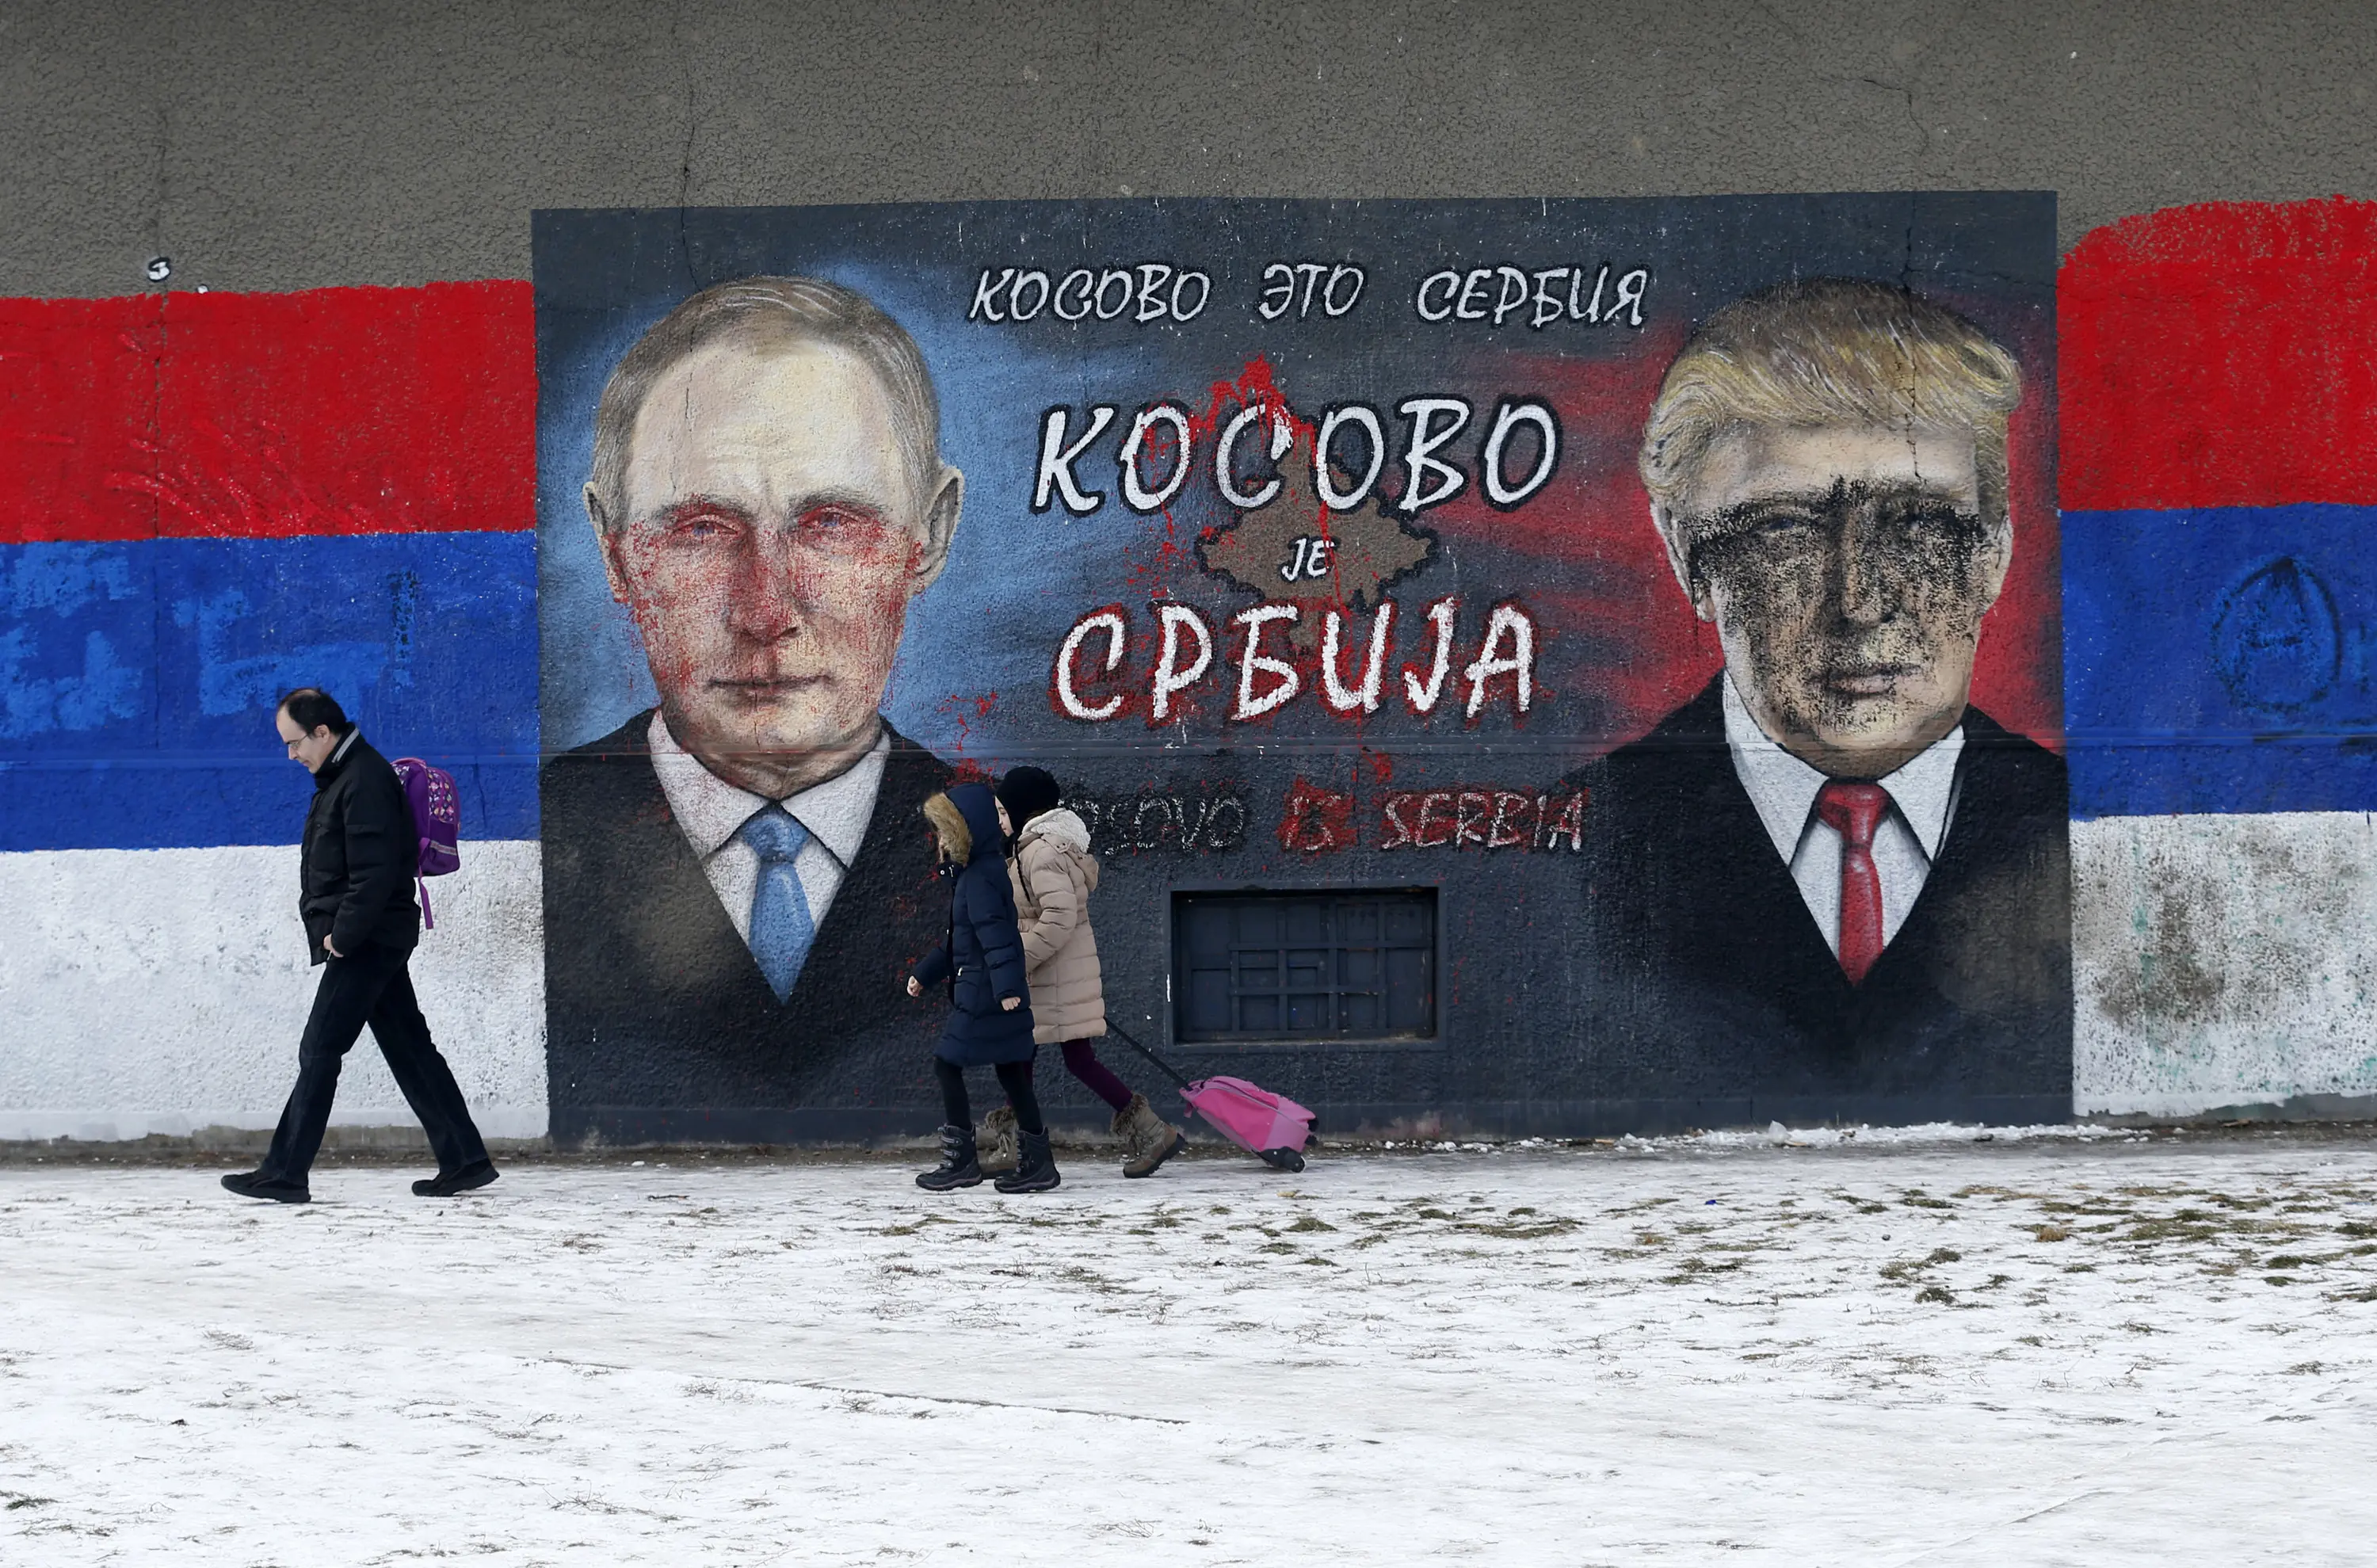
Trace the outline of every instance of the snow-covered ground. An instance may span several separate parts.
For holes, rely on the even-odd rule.
[[[1762,1141],[1323,1157],[1292,1179],[1237,1157],[1185,1160],[1140,1183],[1083,1155],[1052,1196],[921,1195],[885,1163],[524,1165],[481,1196],[442,1204],[411,1198],[398,1168],[326,1167],[308,1209],[235,1202],[201,1171],[44,1167],[0,1173],[0,1562],[323,1565],[453,1558],[485,1563],[717,1564],[976,1560],[1023,1564],[1331,1563],[2367,1563],[2377,1557],[2377,1149],[2347,1142],[2070,1139],[1774,1148]]]

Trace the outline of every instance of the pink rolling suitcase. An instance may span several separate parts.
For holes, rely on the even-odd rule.
[[[1288,1098],[1236,1077],[1215,1076],[1191,1083],[1162,1058],[1109,1021],[1106,1027],[1175,1082],[1190,1109],[1232,1142],[1275,1168],[1294,1172],[1305,1168],[1303,1151],[1311,1134],[1314,1113]]]

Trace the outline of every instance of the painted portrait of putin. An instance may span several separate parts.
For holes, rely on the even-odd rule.
[[[1690,612],[1714,629],[1726,667],[1695,699],[1592,770],[1591,939],[1618,1004],[1648,1043],[1642,1065],[1692,1097],[1754,1100],[1736,1117],[2061,1117],[2068,1113],[2070,1038],[2068,788],[2063,760],[1971,704],[1976,658],[2013,564],[2015,533],[2009,495],[2009,419],[2025,393],[2016,359],[1971,320],[1919,294],[1881,281],[1818,278],[1774,286],[1724,306],[1702,322],[1669,367],[1643,433],[1639,463],[1658,537]]]
[[[963,476],[941,458],[937,395],[920,350],[900,325],[854,291],[812,277],[750,277],[687,298],[628,349],[603,387],[583,501],[612,595],[634,620],[660,701],[606,736],[554,759],[543,781],[549,1051],[556,1135],[774,1137],[790,1129],[724,1124],[802,1104],[854,1059],[916,1026],[898,994],[898,965],[935,934],[919,922],[932,866],[915,824],[922,801],[947,784],[948,770],[891,729],[879,712],[911,603],[943,570],[962,509]]]

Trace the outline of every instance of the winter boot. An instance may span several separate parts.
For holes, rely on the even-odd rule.
[[[980,1184],[984,1175],[977,1163],[974,1133],[972,1128],[945,1125],[940,1129],[942,1162],[936,1169],[919,1174],[915,1179],[916,1185],[929,1191],[940,1191]]]
[[[996,1178],[1012,1173],[1017,1167],[1019,1159],[1016,1119],[1011,1107],[999,1106],[987,1114],[980,1129],[980,1142],[977,1154],[977,1165],[983,1176]]]
[[[1124,1175],[1128,1178],[1146,1178],[1186,1145],[1182,1131],[1161,1119],[1142,1095],[1134,1093],[1129,1105],[1113,1118],[1112,1131],[1125,1140]]]
[[[998,1179],[995,1183],[997,1190],[1004,1193],[1039,1192],[1053,1190],[1060,1184],[1060,1175],[1054,1162],[1047,1133],[1021,1133],[1019,1162],[1014,1173]]]

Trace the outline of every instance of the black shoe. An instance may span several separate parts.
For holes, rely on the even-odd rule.
[[[427,1197],[449,1197],[485,1186],[496,1180],[499,1173],[490,1161],[482,1160],[451,1172],[442,1172],[436,1178],[413,1181],[411,1188],[414,1195]]]
[[[1039,1133],[1024,1133],[1021,1135],[1018,1168],[1011,1175],[1000,1178],[994,1184],[997,1191],[1005,1193],[1038,1192],[1053,1190],[1060,1184],[1060,1175],[1054,1162],[1047,1135],[1045,1131]]]
[[[915,1176],[916,1186],[927,1191],[939,1191],[979,1184],[984,1178],[976,1160],[975,1136],[973,1128],[945,1125],[940,1129],[942,1161],[937,1168]]]
[[[286,1203],[303,1203],[310,1202],[310,1192],[306,1184],[266,1176],[262,1171],[225,1174],[221,1179],[221,1184],[225,1190],[241,1196]]]

